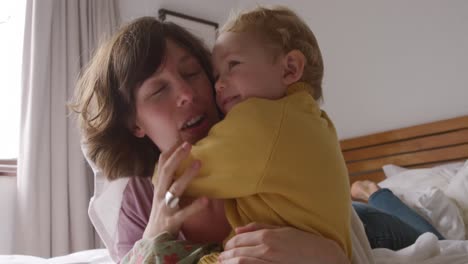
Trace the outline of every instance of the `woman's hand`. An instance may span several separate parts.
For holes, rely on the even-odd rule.
[[[155,187],[151,212],[148,224],[144,231],[143,238],[152,238],[164,232],[168,232],[174,235],[177,235],[183,222],[189,217],[195,213],[201,210],[206,206],[208,202],[207,198],[200,198],[183,208],[171,208],[165,204],[165,197],[167,190],[177,197],[181,197],[186,188],[190,182],[198,173],[200,166],[200,161],[194,161],[184,172],[178,179],[174,179],[175,172],[179,165],[190,153],[191,145],[187,143],[183,143],[182,145],[174,147],[172,150],[161,154],[159,159],[157,169],[158,183]]]
[[[334,241],[313,234],[289,227],[276,227],[262,224],[252,223],[236,229],[236,235],[226,243],[224,252],[222,252],[219,259],[220,263],[226,263],[230,264],[239,263],[259,264],[274,263],[350,263],[344,252]]]

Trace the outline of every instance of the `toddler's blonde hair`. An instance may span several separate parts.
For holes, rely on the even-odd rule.
[[[252,10],[239,13],[232,13],[228,20],[220,30],[220,35],[224,32],[251,32],[257,36],[272,52],[274,58],[282,53],[285,54],[293,50],[298,50],[302,52],[306,58],[306,62],[301,80],[311,85],[312,89],[311,93],[315,100],[320,100],[322,97],[322,82],[324,71],[322,56],[316,39],[313,33],[304,21],[293,11],[283,6],[274,6],[270,8],[259,6]]]

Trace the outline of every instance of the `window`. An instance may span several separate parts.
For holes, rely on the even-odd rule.
[[[9,0],[11,1],[0,1],[0,35],[2,39],[0,43],[0,82],[0,175],[16,175],[16,160],[18,156],[19,148],[19,132],[20,110],[21,80],[22,51],[25,14],[25,0],[17,1]]]

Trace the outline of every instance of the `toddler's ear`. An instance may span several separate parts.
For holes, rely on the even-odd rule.
[[[304,70],[306,59],[304,55],[301,51],[297,50],[292,50],[285,55],[283,59],[284,72],[283,75],[283,81],[285,85],[290,85],[301,80]]]

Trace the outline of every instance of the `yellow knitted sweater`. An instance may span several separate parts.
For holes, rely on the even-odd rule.
[[[189,163],[191,159],[201,160],[202,166],[199,174],[191,183],[184,195],[197,197],[202,196],[221,199],[226,199],[225,208],[226,215],[233,228],[245,225],[252,221],[281,226],[290,226],[329,238],[337,242],[350,258],[352,254],[350,232],[350,198],[348,174],[334,126],[324,111],[323,112],[308,91],[308,85],[301,82],[288,87],[288,95],[278,100],[270,100],[258,98],[251,98],[233,107],[224,120],[215,125],[206,137],[193,146],[190,159],[186,160],[179,170],[179,174]]]

